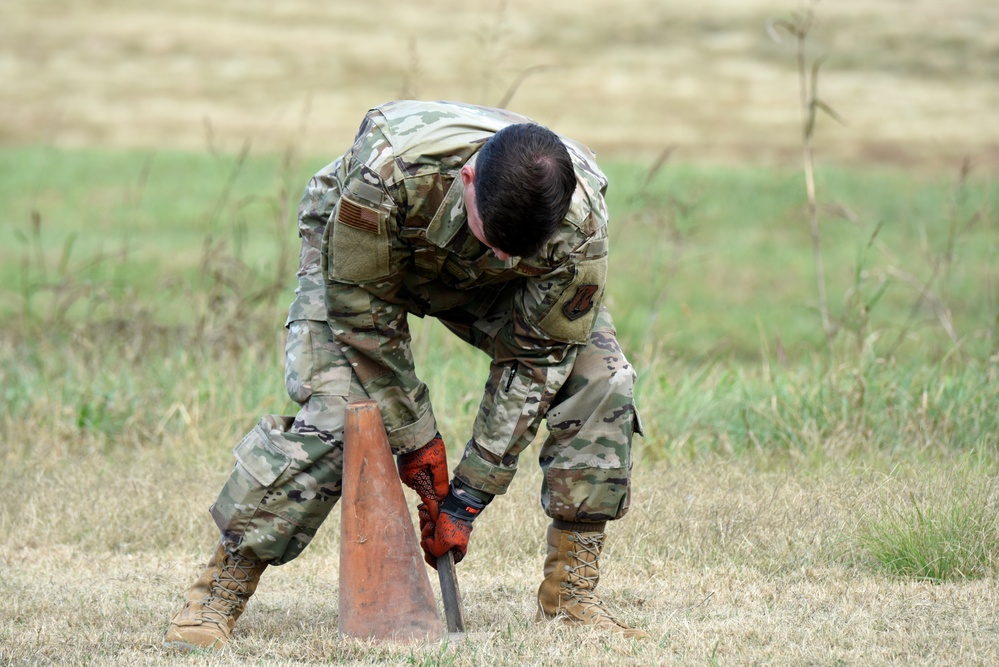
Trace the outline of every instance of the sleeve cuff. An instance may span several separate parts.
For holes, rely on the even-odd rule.
[[[465,484],[475,489],[494,495],[504,494],[515,476],[517,469],[516,460],[510,465],[497,464],[484,459],[478,451],[473,439],[466,446],[461,460],[453,471],[455,477]]]
[[[285,326],[296,320],[311,320],[324,321],[328,318],[325,302],[325,290],[321,274],[316,271],[299,276],[299,286],[295,289],[295,299],[289,308],[289,314]]]
[[[405,454],[421,448],[430,442],[438,432],[438,426],[432,410],[428,409],[423,416],[413,423],[387,431],[387,437],[394,455]]]

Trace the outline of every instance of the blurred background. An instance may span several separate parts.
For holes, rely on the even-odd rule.
[[[143,147],[236,152],[249,143],[255,152],[293,150],[302,154],[334,157],[342,152],[367,108],[393,98],[449,99],[513,108],[584,142],[605,156],[654,157],[672,145],[677,160],[776,164],[799,159],[801,114],[794,38],[778,30],[784,42],[776,43],[766,25],[810,7],[817,18],[807,40],[808,60],[823,56],[818,94],[844,122],[823,117],[815,148],[828,160],[927,166],[956,165],[966,156],[989,166],[999,163],[999,6],[991,0],[828,0],[805,4],[789,0],[702,0],[696,4],[650,0],[494,0],[401,2],[219,0],[208,4],[191,0],[4,0],[0,25],[0,136],[1,146]]]

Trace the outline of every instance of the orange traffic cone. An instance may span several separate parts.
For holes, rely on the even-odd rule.
[[[377,404],[373,399],[350,403],[346,409],[341,525],[338,628],[341,636],[400,641],[437,640],[445,634],[424,564],[422,555]]]

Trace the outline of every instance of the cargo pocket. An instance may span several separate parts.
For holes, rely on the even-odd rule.
[[[290,457],[275,446],[269,438],[268,431],[275,426],[275,421],[284,422],[285,427],[290,426],[290,418],[266,416],[232,449],[237,461],[233,470],[210,511],[218,527],[229,541],[238,544],[247,527],[253,519],[262,501],[269,490],[288,468],[291,462]]]
[[[304,405],[313,395],[346,396],[349,390],[352,370],[326,321],[300,320],[289,323],[286,348],[285,382],[289,397],[300,405]]]
[[[313,393],[314,356],[313,352],[314,348],[312,330],[309,320],[301,320],[289,323],[285,351],[285,383],[288,394],[291,399],[300,405],[304,404]]]
[[[247,434],[233,450],[236,459],[262,486],[270,486],[281,476],[291,463],[290,457],[273,444],[268,432],[274,428],[273,417],[268,416],[261,419],[251,432]],[[276,418],[286,422],[284,430],[290,425],[291,418]]]
[[[645,434],[643,425],[639,411],[636,405],[633,404],[633,422],[632,426],[633,434],[645,437],[644,436]]]

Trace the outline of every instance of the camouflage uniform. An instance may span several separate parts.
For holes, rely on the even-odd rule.
[[[460,168],[475,161],[477,151],[498,129],[530,119],[505,111],[459,104],[401,101],[369,111],[349,152],[314,175],[304,194],[299,214],[302,243],[298,289],[289,313],[286,380],[290,396],[303,407],[294,419],[267,415],[234,450],[238,464],[211,511],[225,538],[245,555],[278,565],[300,554],[339,497],[342,468],[343,411],[347,401],[366,396],[378,401],[394,454],[408,453],[428,443],[438,431],[426,386],[416,377],[406,316],[435,316],[451,331],[489,355],[492,363],[472,435],[453,474],[470,486],[494,494],[504,494],[516,471],[518,458],[546,417],[549,433],[539,452],[544,475],[541,504],[550,517],[569,522],[600,522],[622,517],[629,506],[632,435],[641,431],[633,400],[634,371],[619,348],[610,314],[601,303],[606,280],[607,248],[606,180],[588,148],[563,137],[575,166],[577,185],[568,214],[553,238],[536,256],[501,260],[473,236],[466,222]]]

